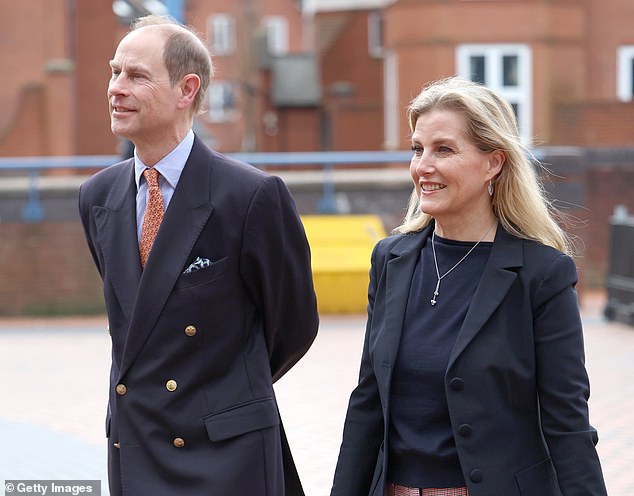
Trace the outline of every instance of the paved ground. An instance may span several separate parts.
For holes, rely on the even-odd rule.
[[[0,408],[0,483],[6,479],[66,479],[103,480],[103,495],[106,491],[104,419],[110,346],[103,317],[41,320],[0,319],[0,376],[3,380]],[[348,317],[323,317],[319,337],[307,355],[276,387],[281,410],[300,473],[308,496],[324,496],[328,494],[338,450],[348,396],[356,381],[364,327],[364,316]],[[603,304],[602,296],[594,294],[584,298],[583,311],[587,348],[587,363],[592,385],[591,420],[600,432],[599,448],[610,496],[625,496],[634,493],[634,364],[634,328],[603,321],[600,315]]]

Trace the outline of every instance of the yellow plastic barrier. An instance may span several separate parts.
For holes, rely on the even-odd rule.
[[[377,241],[387,235],[382,222],[378,216],[370,215],[305,215],[302,219],[311,249],[313,276],[319,312],[323,314],[344,313],[365,313],[367,305],[367,293],[369,278],[370,261],[372,250]]]

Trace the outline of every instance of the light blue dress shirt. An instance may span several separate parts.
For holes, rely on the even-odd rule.
[[[167,210],[183,169],[192,149],[194,138],[194,134],[191,128],[185,137],[172,151],[152,167],[160,173],[159,180],[165,210]],[[137,237],[140,243],[143,220],[146,208],[149,187],[143,173],[147,167],[138,157],[135,150],[134,154],[135,180],[137,188],[136,203]]]

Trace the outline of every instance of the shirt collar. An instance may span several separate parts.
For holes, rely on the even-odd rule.
[[[194,136],[192,129],[190,129],[183,140],[168,154],[153,166],[171,187],[175,189],[185,164],[193,146]],[[135,180],[138,191],[142,174],[147,167],[138,157],[135,148],[134,155]]]

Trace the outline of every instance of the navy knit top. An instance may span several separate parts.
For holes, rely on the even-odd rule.
[[[422,249],[412,278],[396,364],[393,372],[390,397],[389,456],[388,481],[403,486],[422,488],[444,488],[465,486],[450,422],[444,387],[444,378],[450,354],[491,251],[492,242],[481,242],[474,251],[441,281],[436,306],[430,304],[437,282],[430,236]],[[435,235],[435,244],[440,276],[452,268],[476,243],[444,239]]]

